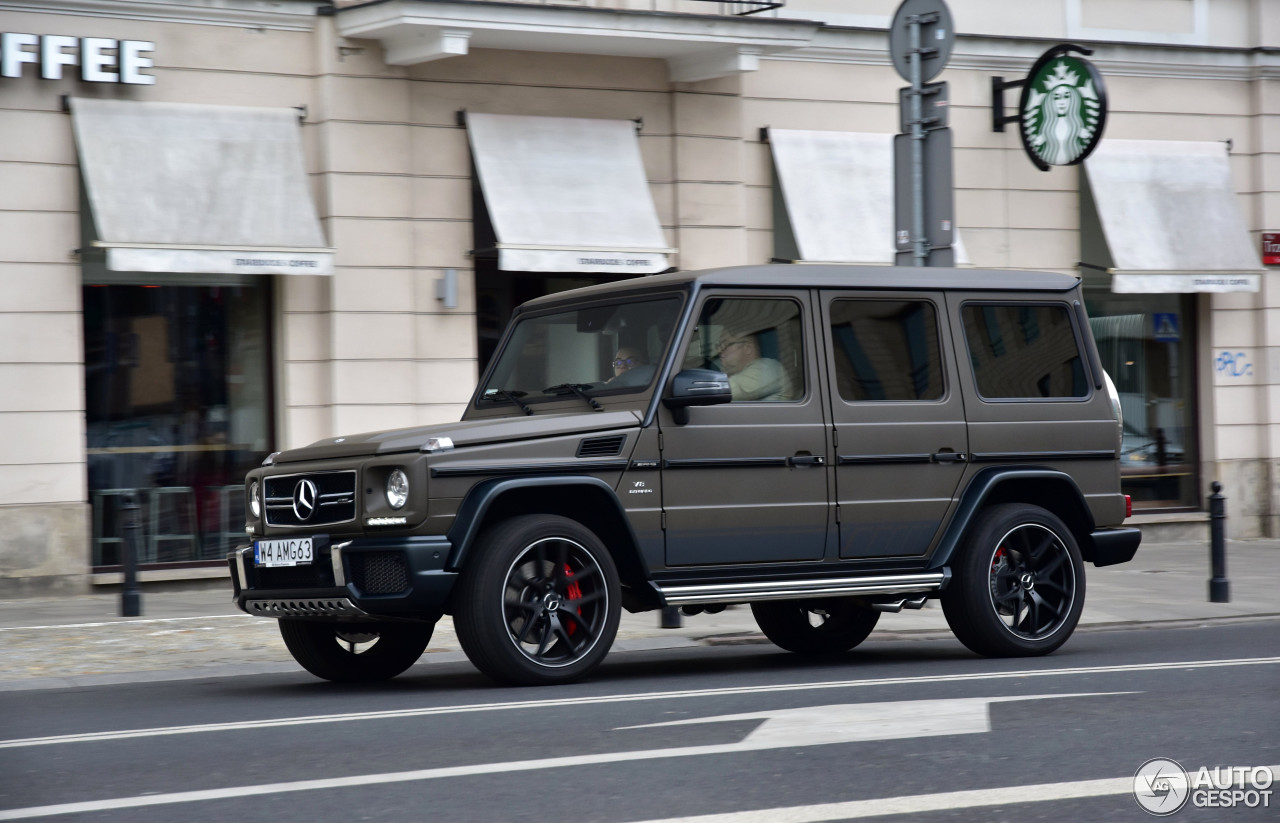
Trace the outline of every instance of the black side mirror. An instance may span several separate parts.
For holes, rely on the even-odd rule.
[[[688,423],[688,408],[692,406],[702,406],[722,404],[732,402],[732,395],[729,380],[725,373],[709,369],[687,369],[676,374],[672,381],[670,394],[662,402],[672,411],[674,422],[679,425]]]

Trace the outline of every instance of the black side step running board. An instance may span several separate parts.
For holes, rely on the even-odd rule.
[[[940,591],[950,579],[950,569],[938,571],[851,577],[829,577],[773,581],[667,585],[657,587],[667,605],[734,603],[773,600],[801,599],[811,597],[917,594]],[[903,608],[921,608],[926,597],[897,598],[876,607],[886,611],[899,611]]]

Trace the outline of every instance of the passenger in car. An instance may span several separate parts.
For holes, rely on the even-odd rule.
[[[758,340],[751,334],[742,334],[726,331],[722,336],[719,347],[719,359],[724,372],[728,375],[733,401],[785,401],[793,398],[793,390],[790,379],[782,365],[774,359],[762,357]]]

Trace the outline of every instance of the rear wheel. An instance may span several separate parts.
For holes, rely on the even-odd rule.
[[[751,604],[753,615],[762,632],[777,646],[796,653],[810,655],[836,654],[853,648],[866,639],[874,628],[881,613],[861,605],[851,598],[819,598],[806,600],[757,602]]]
[[[525,515],[499,523],[482,534],[458,582],[454,621],[460,644],[475,666],[494,679],[516,685],[537,685],[567,682],[583,677],[601,662],[615,638],[620,618],[620,586],[616,566],[598,536],[577,522],[555,515]]]
[[[953,568],[954,577],[941,598],[945,616],[956,637],[970,649],[985,656],[1036,656],[1054,651],[1069,639],[1081,616],[1085,592],[1084,566],[1073,534],[1059,518],[1043,508],[1027,504],[999,504],[981,512]]]
[[[434,629],[434,623],[346,623],[289,619],[279,619],[279,628],[286,646],[297,662],[317,677],[337,682],[367,682],[389,679],[403,672],[415,663],[427,646]]]

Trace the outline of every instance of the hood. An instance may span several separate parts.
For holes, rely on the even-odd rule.
[[[320,440],[307,446],[282,452],[275,456],[275,464],[323,459],[369,456],[420,450],[429,438],[448,437],[453,441],[455,449],[503,441],[524,440],[633,427],[639,424],[641,417],[634,411],[607,411],[599,412],[490,418],[358,434]]]

